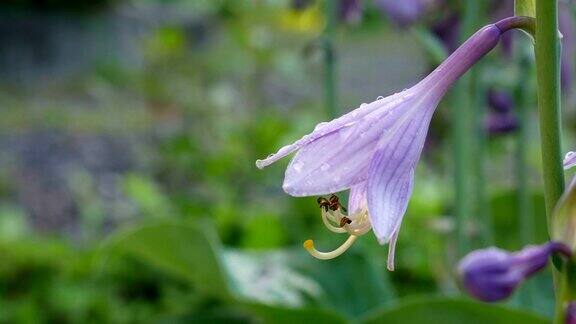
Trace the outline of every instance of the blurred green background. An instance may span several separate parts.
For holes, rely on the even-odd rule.
[[[387,247],[379,246],[371,233],[365,236],[347,253],[331,262],[312,259],[300,244],[312,237],[324,251],[342,242],[323,228],[315,197],[294,198],[282,193],[281,184],[288,159],[261,171],[253,163],[310,131],[318,121],[327,119],[324,82],[326,5],[320,1],[261,0],[85,0],[7,0],[0,5],[0,323],[53,323],[228,322],[241,323],[348,322],[541,323],[552,313],[553,295],[549,273],[543,273],[502,306],[474,303],[461,294],[454,268],[459,258],[455,234],[452,148],[448,130],[455,102],[449,94],[438,109],[417,174],[414,194],[399,237],[395,272],[385,271]],[[338,1],[338,17],[331,39],[335,48],[336,108],[339,114],[413,85],[436,65],[455,45],[442,39],[457,27],[466,1],[422,1],[426,7],[411,24],[399,23],[375,1],[361,1],[361,11],[345,12],[345,1]],[[467,219],[466,230],[472,249],[492,245],[515,250],[528,243],[540,243],[547,239],[541,185],[533,71],[524,71],[516,57],[500,46],[483,61],[478,81],[512,94],[523,79],[531,138],[525,151],[529,162],[526,178],[534,224],[530,242],[521,239],[514,172],[517,133],[515,126],[500,132],[487,129],[486,154],[487,213],[493,234],[491,241],[482,236],[481,219],[474,214]],[[475,28],[512,13],[511,1],[487,1]],[[565,92],[566,142],[569,146],[574,110],[569,81]],[[529,40],[520,33],[514,33],[514,49],[530,47]],[[478,105],[488,119],[492,113],[487,100]]]

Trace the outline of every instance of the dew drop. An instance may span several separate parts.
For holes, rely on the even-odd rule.
[[[323,171],[327,171],[329,170],[331,166],[327,163],[322,163],[320,167],[320,170]]]
[[[292,168],[297,172],[300,173],[302,170],[304,166],[304,163],[301,161],[296,161],[292,164]]]
[[[376,100],[381,100],[385,98],[382,96],[378,96]]]
[[[318,124],[317,124],[314,129],[314,131],[316,131],[320,129],[329,123],[325,122],[322,122]]]

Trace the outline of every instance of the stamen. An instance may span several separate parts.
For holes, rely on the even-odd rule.
[[[348,225],[352,223],[352,220],[345,216],[341,218],[339,223],[339,227],[342,228],[346,225]]]
[[[314,257],[318,259],[325,260],[336,258],[349,249],[356,239],[358,237],[354,235],[350,235],[348,239],[340,246],[336,249],[330,252],[321,252],[315,249],[314,245],[313,240],[306,240],[303,244],[304,248]]]
[[[348,231],[344,228],[337,227],[331,224],[329,219],[327,218],[331,215],[323,210],[322,211],[322,219],[325,226],[331,231],[337,233],[345,233]]]

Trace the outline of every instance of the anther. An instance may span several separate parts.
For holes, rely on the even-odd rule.
[[[347,223],[348,225],[352,223],[352,220],[345,216],[340,219],[340,223],[339,224],[340,228],[343,228]]]

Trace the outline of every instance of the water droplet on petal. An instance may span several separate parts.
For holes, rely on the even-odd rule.
[[[367,103],[363,103],[359,106],[362,108],[362,107],[366,107],[367,105]]]
[[[294,161],[293,165],[292,163],[292,169],[293,167],[294,171],[299,172],[297,173],[301,172],[303,167],[304,167],[304,163],[301,161]]]
[[[383,96],[379,96],[378,95],[377,100],[381,100],[385,98]]]
[[[327,171],[329,170],[331,166],[327,163],[325,163],[325,162],[321,164],[320,169],[322,171]]]
[[[322,122],[318,124],[317,124],[314,129],[314,131],[317,131],[329,123],[325,122]]]

